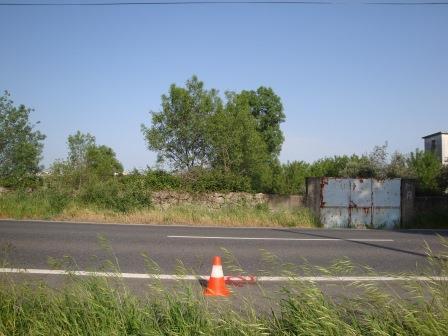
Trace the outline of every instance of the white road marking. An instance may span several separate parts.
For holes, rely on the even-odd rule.
[[[96,276],[97,277],[117,277],[129,279],[143,279],[166,280],[208,280],[210,276],[202,275],[183,275],[161,274],[127,273],[100,272],[76,271],[37,269],[9,268],[0,268],[0,273],[27,274],[54,275]],[[361,281],[365,282],[374,281],[448,281],[448,277],[436,276],[340,276],[298,276],[294,277],[272,276],[262,276],[254,278],[259,282],[286,282],[290,281],[315,282],[357,282]]]
[[[236,240],[268,240],[291,241],[344,241],[367,242],[394,242],[394,239],[354,239],[332,238],[286,238],[264,237],[241,237],[219,236],[186,236],[172,235],[168,235],[167,238],[173,238],[196,239],[213,239]]]

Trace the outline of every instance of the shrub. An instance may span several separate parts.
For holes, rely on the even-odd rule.
[[[409,164],[412,172],[414,176],[418,178],[417,190],[417,194],[423,194],[427,195],[434,194],[440,194],[441,192],[439,186],[438,180],[442,169],[442,165],[439,159],[431,152],[425,152],[417,150],[415,153],[411,153],[409,160]]]
[[[47,198],[52,212],[56,214],[61,213],[68,204],[70,201],[72,197],[69,192],[60,190],[52,189],[45,190],[39,191],[42,196]]]
[[[112,179],[108,181],[92,183],[85,187],[80,194],[80,200],[87,205],[94,205],[103,209],[108,209],[119,212],[128,212],[132,210],[147,207],[151,204],[150,194],[140,179],[130,179],[124,180]]]
[[[145,187],[151,190],[179,189],[182,183],[181,178],[165,171],[161,170],[152,170],[148,169],[143,175],[136,173],[127,176],[130,179],[136,179],[143,178]]]
[[[196,169],[182,175],[182,180],[183,188],[188,191],[195,192],[252,192],[251,184],[251,180],[249,177],[240,175],[232,172],[225,172],[221,170],[216,170]]]

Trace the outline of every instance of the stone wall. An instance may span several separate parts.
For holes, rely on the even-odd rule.
[[[277,195],[271,195],[259,193],[255,194],[241,192],[219,193],[201,193],[197,194],[191,193],[165,190],[152,193],[152,202],[155,207],[167,208],[174,205],[189,205],[194,204],[216,209],[225,206],[236,206],[240,205],[254,206],[266,204],[269,208],[274,210],[281,209],[291,209],[303,206],[303,197],[298,195],[285,196]]]

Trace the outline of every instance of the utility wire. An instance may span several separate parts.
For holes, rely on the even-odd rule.
[[[274,5],[289,4],[310,4],[323,5],[321,4],[329,5],[334,3],[330,1],[174,1],[158,2],[152,1],[150,2],[97,2],[93,3],[67,2],[52,2],[30,3],[0,3],[0,5],[9,6],[125,6],[129,5],[133,6],[142,5],[153,5],[157,6],[164,5],[221,5],[257,4],[255,5],[264,4]]]
[[[378,5],[382,6],[386,5],[399,6],[410,6],[414,5],[419,6],[425,6],[444,5],[448,5],[448,2],[365,2],[361,4],[368,5]]]
[[[15,3],[11,2],[7,3],[0,3],[0,6],[152,6],[163,6],[167,5],[174,6],[209,5],[291,5],[337,5],[352,4],[354,3],[349,3],[330,1],[168,1],[164,2],[158,1],[151,1],[147,2],[94,2],[90,3],[78,2],[41,2]],[[365,5],[386,6],[429,6],[448,5],[448,2],[427,2],[391,1],[389,2],[360,2],[355,4]]]

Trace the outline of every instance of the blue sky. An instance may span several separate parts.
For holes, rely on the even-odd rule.
[[[83,7],[0,7],[0,90],[9,90],[14,101],[34,108],[33,119],[41,121],[39,127],[46,135],[43,163],[47,166],[56,158],[66,158],[66,137],[78,130],[96,135],[97,143],[113,147],[126,169],[155,165],[156,154],[147,150],[140,128],[141,123],[149,124],[149,111],[160,109],[160,98],[172,82],[181,85],[195,73],[206,85],[223,91],[230,90],[255,89],[262,85],[272,87],[283,100],[287,121],[282,125],[286,140],[281,154],[282,162],[297,160],[312,161],[325,156],[369,152],[373,146],[388,141],[390,151],[409,152],[422,146],[421,136],[448,128],[448,6],[368,6],[347,3],[343,5],[321,6],[215,5],[211,6]]]

